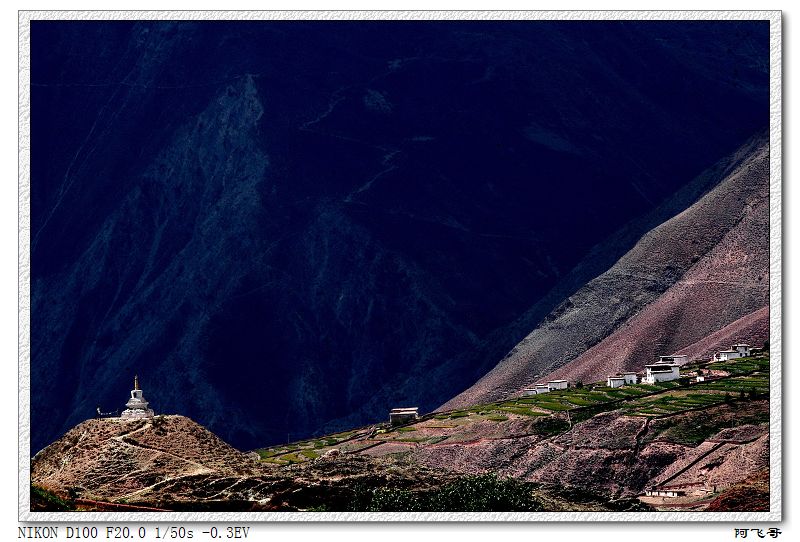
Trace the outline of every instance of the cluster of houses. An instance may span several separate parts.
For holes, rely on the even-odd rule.
[[[635,372],[623,372],[608,376],[606,385],[611,388],[617,388],[629,384],[635,384],[640,382],[646,384],[675,380],[680,377],[680,367],[688,362],[688,356],[681,354],[674,354],[670,355],[660,356],[656,363],[645,365],[644,375],[639,378],[639,374]],[[569,387],[569,382],[565,380],[553,380],[523,389],[523,396],[530,396],[549,392],[558,389],[565,389]],[[734,344],[731,349],[715,353],[712,361],[724,361],[740,357],[751,356],[752,350],[749,344]],[[696,381],[703,381],[704,377],[698,376]]]
[[[659,362],[645,365],[645,373],[640,383],[651,384],[679,379],[680,375],[680,367],[687,363],[688,359],[686,355],[673,354],[668,356],[659,356]],[[713,361],[725,361],[737,358],[750,356],[753,352],[752,347],[747,343],[734,344],[730,350],[726,350],[715,353],[712,358]],[[607,386],[613,388],[620,387],[626,384],[636,384],[638,376],[634,371],[607,376]],[[705,376],[699,375],[695,379],[699,382],[705,380]]]
[[[675,380],[680,377],[680,367],[688,362],[688,355],[673,354],[666,356],[659,356],[658,362],[645,365],[645,372],[639,381],[639,374],[635,372],[628,372],[618,373],[607,377],[607,387],[616,388],[629,384],[636,384],[640,382],[646,384]],[[725,361],[737,358],[750,356],[754,351],[749,344],[742,343],[733,345],[731,349],[718,352],[713,355],[712,361]],[[419,416],[417,407],[409,407],[407,408],[395,408],[390,411],[389,420],[392,425],[401,425],[417,420]],[[552,380],[545,383],[541,383],[523,390],[523,396],[530,396],[568,388],[570,383],[566,380]],[[704,381],[706,377],[698,374],[696,381]]]
[[[732,346],[731,350],[721,351],[714,354],[713,359],[715,361],[726,361],[737,358],[744,357],[749,357],[752,353],[753,350],[749,344],[736,344]]]
[[[559,389],[566,389],[570,386],[568,380],[553,380],[546,383],[536,384],[535,387],[529,388],[525,388],[523,391],[523,396],[530,396],[545,393]]]
[[[686,363],[688,359],[686,355],[680,355],[674,354],[667,356],[660,356],[657,363],[645,365],[645,374],[641,379],[641,383],[652,384],[665,381],[674,380],[680,377],[679,370],[680,366]],[[607,376],[607,386],[613,388],[621,387],[627,384],[635,384],[639,382],[639,375],[635,372],[626,372]]]

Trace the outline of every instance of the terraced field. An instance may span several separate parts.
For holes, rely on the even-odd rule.
[[[628,416],[658,418],[744,400],[765,398],[769,390],[769,359],[767,355],[722,362],[693,363],[682,367],[680,380],[650,384],[634,384],[612,389],[600,383],[473,406],[469,408],[426,415],[408,425],[393,427],[385,423],[290,444],[257,450],[263,462],[281,465],[298,463],[316,459],[327,452],[349,454],[403,452],[415,447],[442,443],[463,442],[506,431],[505,425],[516,421],[551,417],[553,428],[546,424],[537,424],[538,429],[557,433],[569,428],[569,418],[573,423],[588,419],[601,412],[618,409]],[[717,379],[697,383],[688,381],[698,370]]]

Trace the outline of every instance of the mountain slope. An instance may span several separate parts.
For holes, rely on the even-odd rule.
[[[587,284],[553,312],[491,371],[470,388],[443,406],[449,408],[497,399],[519,391],[542,377],[568,377],[573,380],[600,380],[610,371],[638,369],[654,356],[657,348],[673,351],[688,345],[764,305],[768,295],[768,215],[768,142],[759,137],[738,151],[742,159],[720,184],[689,208],[648,233],[609,270]]]
[[[709,358],[715,353],[728,348],[732,345],[747,340],[755,347],[760,347],[769,339],[770,329],[769,306],[766,306],[742,317],[737,320],[692,344],[679,349],[676,353],[686,355],[691,359],[704,359]]]
[[[429,411],[476,380],[567,295],[619,258],[643,232],[624,237],[588,271],[571,276],[562,289],[553,290],[596,244],[657,207],[768,122],[767,22],[536,22],[450,21],[95,22],[33,21],[31,30],[31,446],[34,452],[95,411],[119,409],[136,372],[157,412],[184,412],[241,449],[384,419],[388,407],[411,403]],[[688,206],[703,189],[681,200]]]
[[[769,195],[765,180],[768,163],[754,164],[744,181],[753,183],[757,190],[748,194],[739,184],[724,182],[719,189],[740,195],[745,205],[739,222],[700,260],[694,265],[670,288],[638,314],[629,320],[617,331],[576,359],[545,377],[590,381],[601,380],[604,376],[621,371],[641,371],[643,366],[660,356],[685,350],[693,355],[697,351],[691,345],[712,335],[729,337],[735,330],[742,334],[732,340],[765,341],[764,332],[753,334],[755,324],[768,322],[769,278]],[[723,345],[711,338],[714,347],[730,348],[730,343]],[[716,214],[725,210],[707,207],[704,211]],[[710,355],[707,346],[702,353]]]
[[[198,475],[220,477],[255,473],[259,467],[253,458],[234,449],[206,429],[189,419],[181,416],[161,416],[145,420],[125,421],[117,418],[88,420],[71,429],[61,438],[33,457],[32,482],[60,492],[70,491],[88,498],[132,497],[168,479],[178,479]]]

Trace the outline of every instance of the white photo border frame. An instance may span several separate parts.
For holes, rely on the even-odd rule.
[[[19,439],[18,518],[20,522],[221,522],[580,522],[773,522],[782,520],[782,431],[783,427],[782,312],[782,24],[781,11],[507,11],[476,10],[460,11],[414,11],[398,10],[339,11],[319,10],[273,11],[19,11],[18,42],[18,229],[18,275],[19,287],[18,368],[19,372],[18,419]],[[30,22],[34,20],[93,20],[97,21],[150,20],[190,21],[197,20],[265,21],[272,20],[475,20],[552,21],[571,20],[648,20],[671,21],[700,20],[765,20],[770,24],[770,92],[769,96],[770,190],[770,510],[765,512],[379,512],[31,512],[30,506],[30,141]]]

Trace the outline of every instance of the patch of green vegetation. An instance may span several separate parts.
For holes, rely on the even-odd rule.
[[[548,416],[548,417],[537,420],[533,425],[531,429],[534,434],[545,437],[551,437],[565,432],[570,429],[570,425],[566,420],[552,416]]]
[[[590,419],[598,414],[619,408],[619,404],[615,403],[598,403],[597,405],[591,406],[569,412],[573,423],[578,423]]]
[[[486,417],[487,420],[497,422],[507,421],[509,418],[505,416],[501,415],[490,415]]]
[[[639,389],[648,392],[654,392],[659,391],[663,389],[656,386],[647,384],[632,384],[628,386],[628,387],[632,389]]]
[[[465,411],[456,411],[458,412],[454,412],[449,415],[449,418],[453,419],[467,417],[471,414],[470,413]]]
[[[302,462],[307,460],[305,455],[298,455],[298,453],[290,453],[281,455],[279,459],[289,464],[298,463]]]
[[[406,427],[401,427],[396,430],[399,432],[413,432],[417,430],[417,429],[413,427],[408,426]]]
[[[677,403],[669,403],[666,402],[662,403],[658,403],[653,406],[662,410],[670,412],[681,412],[693,408],[683,404]]]
[[[740,415],[733,418],[724,418],[716,417],[684,419],[672,417],[661,419],[651,425],[651,431],[645,435],[645,441],[650,441],[657,437],[673,442],[695,447],[723,429],[743,425],[757,425],[769,422],[769,414],[767,410],[745,415]]]
[[[565,400],[572,404],[576,406],[588,406],[593,405],[599,401],[595,400],[588,400],[582,397],[577,397],[573,397],[565,398]]]
[[[627,385],[616,389],[615,391],[621,394],[625,397],[633,397],[642,395],[648,392],[647,391],[639,388],[634,387],[631,385]]]
[[[309,459],[315,459],[321,456],[320,455],[320,454],[312,450],[301,450],[300,453],[301,454]]]
[[[612,399],[624,399],[632,395],[638,395],[638,393],[634,394],[626,393],[619,389],[614,390],[609,390],[604,394]]]
[[[648,415],[662,415],[665,413],[663,410],[652,408],[640,408],[631,411],[631,414],[635,415],[639,414]]]
[[[437,414],[439,415],[435,415],[433,418],[437,420],[445,420],[450,419],[450,415],[446,414]]]
[[[366,489],[362,486],[354,488],[355,495],[348,502],[348,511],[388,512],[399,511],[435,511],[448,512],[471,511],[543,511],[543,506],[535,497],[533,491],[536,486],[529,482],[523,482],[510,478],[502,479],[493,474],[477,476],[467,476],[436,489],[427,491],[414,491],[390,488],[374,488]]]
[[[519,404],[524,404],[528,405],[531,404],[535,404],[541,400],[542,399],[535,397],[537,396],[530,396],[528,397],[522,397],[517,399],[516,402]]]
[[[606,402],[614,398],[607,392],[583,392],[585,393],[575,394],[575,396],[585,400],[594,402],[595,403]]]
[[[548,410],[557,411],[564,411],[569,410],[573,407],[561,403],[553,402],[546,402],[542,401],[537,406]]]
[[[759,357],[739,358],[723,362],[714,362],[707,365],[707,368],[727,371],[732,375],[737,375],[746,374],[755,371],[768,371],[769,365],[769,358],[764,356],[757,356]]]
[[[506,412],[519,415],[526,416],[536,416],[547,415],[547,414],[539,412],[534,411],[528,408],[521,406],[504,406],[496,408],[497,411]]]
[[[710,390],[716,390],[730,392],[734,392],[756,390],[757,393],[768,393],[768,382],[766,378],[751,377],[749,378],[732,378],[700,383],[695,386],[695,389]]]
[[[662,382],[658,382],[653,385],[657,388],[666,389],[670,389],[678,387],[682,386],[681,385],[681,383],[677,381],[664,381]]]
[[[270,458],[275,457],[289,450],[284,449],[279,449],[268,448],[264,449],[259,449],[255,451],[259,454],[261,460],[265,460]]]
[[[32,509],[39,511],[74,511],[75,507],[73,503],[64,499],[38,485],[31,483],[30,490],[30,502]]]

